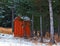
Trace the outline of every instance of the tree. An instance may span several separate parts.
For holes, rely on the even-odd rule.
[[[49,4],[49,8],[50,14],[50,30],[51,38],[51,42],[54,43],[54,31],[53,20],[53,14],[52,5],[51,0],[48,0]]]

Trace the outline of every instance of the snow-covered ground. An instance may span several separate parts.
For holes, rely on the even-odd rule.
[[[50,46],[46,43],[42,43],[35,41],[30,41],[29,39],[19,38],[15,37],[12,35],[4,34],[0,34],[0,46]],[[57,43],[57,45],[54,44],[54,45],[51,46],[60,46],[60,43]],[[48,41],[49,43],[49,40],[44,39],[44,41]]]

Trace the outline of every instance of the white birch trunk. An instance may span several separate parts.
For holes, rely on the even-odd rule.
[[[49,0],[48,0],[49,4],[49,8],[50,16],[50,30],[51,38],[51,42],[55,41],[54,40],[54,31],[53,20],[53,15],[52,4],[51,2],[53,1]]]

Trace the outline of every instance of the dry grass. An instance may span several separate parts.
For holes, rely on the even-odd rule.
[[[50,34],[51,33],[47,32],[46,31],[45,38],[49,39],[50,38]]]
[[[59,42],[60,42],[60,35],[59,37],[57,33],[55,33],[54,38],[56,43]]]
[[[0,33],[8,34],[12,34],[12,28],[6,28],[0,27]]]

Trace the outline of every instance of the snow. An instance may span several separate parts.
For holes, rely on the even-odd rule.
[[[0,46],[50,46],[46,44],[48,43],[39,43],[41,42],[36,43],[32,42],[35,40],[31,41],[28,39],[21,38],[15,37],[14,36],[14,35],[2,34],[0,34]],[[54,44],[51,46],[57,46],[55,45],[60,46],[60,43],[56,43],[58,44]],[[45,39],[44,38],[44,42],[49,42],[49,40]]]

